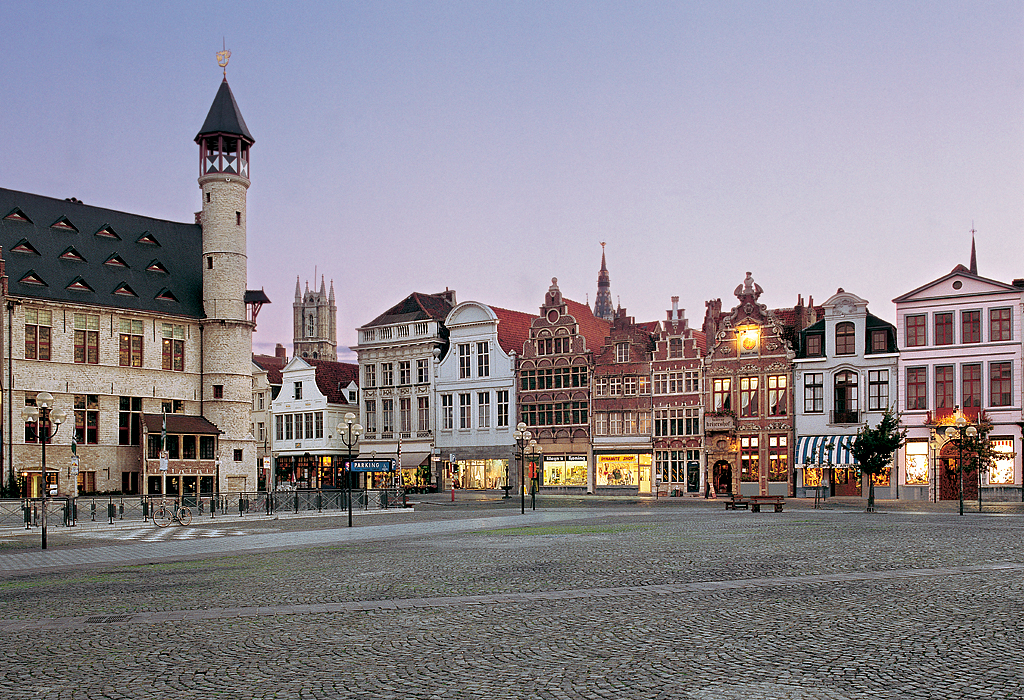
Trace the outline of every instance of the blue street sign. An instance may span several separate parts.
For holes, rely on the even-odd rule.
[[[357,472],[385,472],[392,471],[394,460],[387,459],[381,460],[354,460],[351,462],[350,471]]]

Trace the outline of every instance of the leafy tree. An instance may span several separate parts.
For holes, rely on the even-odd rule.
[[[851,451],[856,461],[860,464],[862,473],[869,478],[869,487],[868,512],[874,512],[874,477],[882,473],[886,467],[892,464],[895,452],[905,443],[906,429],[900,429],[900,414],[895,413],[893,409],[888,408],[875,428],[864,426],[858,432]]]

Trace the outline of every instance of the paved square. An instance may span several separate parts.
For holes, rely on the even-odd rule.
[[[784,513],[727,512],[703,503],[549,500],[545,508],[522,516],[507,503],[429,504],[390,520],[361,518],[351,530],[338,518],[210,523],[223,536],[151,541],[56,535],[46,553],[26,549],[0,554],[0,637],[6,650],[0,693],[3,698],[902,698],[1023,698],[1024,518],[1016,514],[955,516],[952,512],[865,512],[790,508]]]

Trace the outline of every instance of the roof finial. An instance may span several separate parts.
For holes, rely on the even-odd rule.
[[[975,232],[974,223],[972,220],[972,227],[971,231],[972,237],[970,264],[970,273],[974,275],[978,275],[975,241]]]
[[[222,46],[224,47],[222,51],[216,53],[218,63],[223,69],[224,80],[226,80],[226,66],[227,66],[231,55],[230,51],[226,49],[226,39],[222,38]]]

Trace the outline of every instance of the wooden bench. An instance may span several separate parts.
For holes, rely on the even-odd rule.
[[[742,497],[733,495],[729,500],[725,501],[725,510],[735,510],[739,508],[748,509],[750,501]]]
[[[774,512],[782,512],[784,501],[783,496],[767,496],[758,495],[749,497],[751,512],[760,512],[761,505],[774,505]]]

